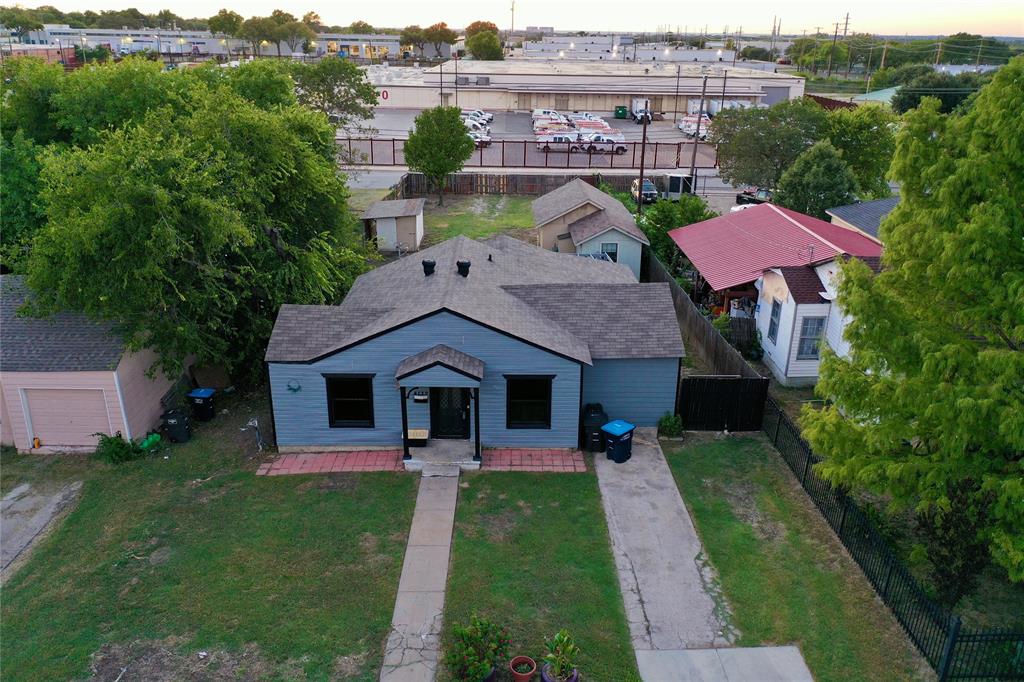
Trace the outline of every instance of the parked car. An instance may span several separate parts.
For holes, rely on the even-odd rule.
[[[492,122],[494,117],[493,114],[477,109],[475,110],[462,110],[462,115],[475,118],[481,120],[486,123]]]
[[[467,129],[472,132],[478,132],[486,134],[490,134],[490,127],[484,123],[471,119],[463,119],[463,122]]]
[[[580,139],[578,134],[552,134],[537,137],[537,149],[547,152],[552,150],[559,151],[567,150],[576,152],[579,148],[578,144]]]
[[[618,138],[601,134],[595,134],[583,138],[578,147],[580,151],[586,151],[592,153],[604,152],[609,153],[622,154],[626,153],[628,147],[622,138]]]
[[[561,116],[557,110],[549,109],[534,109],[532,113],[532,118],[536,119],[541,118],[556,116]]]
[[[752,187],[741,192],[736,195],[736,204],[759,204],[771,202],[773,197],[773,191],[769,189],[765,188]]]
[[[488,147],[492,144],[491,138],[489,135],[478,132],[470,131],[466,134],[473,140],[477,148]]]
[[[638,203],[654,203],[658,198],[658,191],[656,186],[649,179],[643,179],[642,191],[640,187],[640,179],[634,179],[631,184],[631,188],[630,193],[633,199]]]
[[[631,104],[631,112],[633,120],[638,124],[646,122],[650,123],[652,120],[652,115],[649,109],[649,99],[638,97],[633,97]]]

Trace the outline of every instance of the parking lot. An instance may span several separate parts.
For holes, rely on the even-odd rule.
[[[622,132],[628,149],[622,154],[573,152],[553,146],[547,153],[537,148],[530,113],[494,112],[494,120],[490,123],[492,146],[476,150],[466,167],[585,168],[610,169],[639,168],[642,157],[646,168],[671,169],[690,166],[694,143],[675,128],[671,120],[653,122],[648,127],[646,152],[641,143],[643,127],[630,120],[614,119],[608,112],[594,112],[605,117],[610,126]],[[405,166],[403,143],[413,126],[418,110],[379,109],[368,125],[376,131],[371,138],[362,132],[339,130],[338,143],[357,164]],[[702,142],[697,145],[696,168],[714,168],[716,160],[715,148]]]

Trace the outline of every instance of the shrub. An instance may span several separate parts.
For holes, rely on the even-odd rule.
[[[658,425],[658,432],[661,437],[677,437],[681,436],[683,432],[683,428],[681,416],[666,412],[659,420]]]
[[[580,651],[573,638],[567,630],[563,628],[550,640],[544,643],[547,650],[544,660],[549,667],[549,672],[557,680],[566,680],[571,676],[576,664]]]
[[[510,641],[506,629],[474,614],[468,626],[455,626],[453,630],[453,641],[447,646],[444,661],[454,679],[469,682],[478,682],[488,676],[493,668],[498,667],[507,659]]]
[[[94,434],[100,438],[95,451],[95,457],[112,464],[119,464],[143,457],[146,453],[139,444],[127,439],[123,438],[121,433],[117,432],[114,436],[100,433]]]

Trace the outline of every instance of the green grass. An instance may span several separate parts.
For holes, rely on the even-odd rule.
[[[435,244],[459,235],[477,239],[503,232],[511,232],[533,228],[533,219],[531,205],[534,197],[499,195],[476,195],[472,196],[445,196],[444,206],[437,206],[436,197],[429,197],[424,213],[425,245]]]
[[[691,445],[665,444],[668,461],[713,565],[717,569],[724,594],[732,610],[732,624],[741,632],[737,645],[797,643],[816,680],[882,680],[927,678],[927,668],[889,612],[876,598],[871,587],[769,445],[760,438],[744,437],[711,438],[691,437],[699,440]]]
[[[568,628],[581,648],[580,671],[586,681],[619,682],[638,678],[595,474],[591,471],[586,474],[539,474],[516,472],[492,472],[464,475],[457,511],[445,612],[445,636],[455,623],[466,623],[474,612],[509,628],[512,643],[510,655],[526,654],[538,661],[544,652],[543,642],[562,627]]]
[[[248,676],[271,679],[302,677],[327,680],[341,665],[348,679],[376,679],[394,602],[415,495],[416,479],[410,475],[381,473],[256,478],[253,435],[239,431],[251,414],[249,404],[236,400],[223,404],[230,411],[202,428],[189,444],[172,447],[162,455],[118,466],[93,463],[83,472],[80,458],[70,465],[87,475],[79,504],[4,586],[2,621],[5,678],[23,680],[75,679],[87,673],[91,654],[106,644],[156,642],[194,661],[196,649],[241,657]],[[143,660],[131,662],[136,676],[158,677]],[[31,468],[20,458],[13,463],[24,471]],[[180,670],[163,679],[186,676]]]

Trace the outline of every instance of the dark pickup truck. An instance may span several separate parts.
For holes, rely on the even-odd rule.
[[[759,204],[771,202],[773,197],[773,191],[765,188],[752,188],[736,194],[736,204]]]

